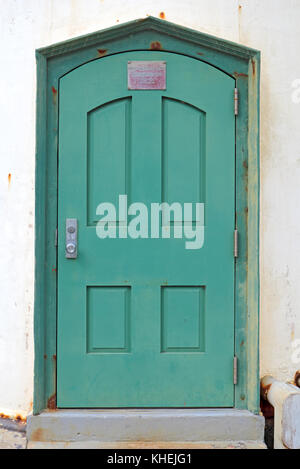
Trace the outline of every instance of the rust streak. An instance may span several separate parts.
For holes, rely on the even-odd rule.
[[[54,393],[48,400],[47,404],[47,408],[51,410],[55,410],[56,408],[56,393]]]
[[[165,14],[163,11],[159,13],[159,17],[162,19],[165,19]]]
[[[251,59],[252,67],[253,78],[255,76],[256,70],[255,60],[253,59]]]
[[[53,85],[52,87],[51,90],[52,88],[53,103],[55,105],[56,105],[57,99],[57,90]]]
[[[10,187],[11,181],[11,173],[9,173],[8,176],[8,184]]]
[[[248,74],[242,73],[234,72],[234,76],[237,78],[242,77],[248,77]]]

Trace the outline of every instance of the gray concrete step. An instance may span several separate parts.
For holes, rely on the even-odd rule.
[[[48,411],[35,416],[29,416],[27,423],[27,431],[28,447],[32,448],[47,444],[51,447],[96,447],[110,448],[133,447],[138,448],[142,445],[152,445],[149,447],[162,447],[183,448],[182,444],[196,447],[216,445],[222,447],[263,446],[264,428],[264,418],[248,411],[232,409],[112,409],[108,410],[64,410]]]

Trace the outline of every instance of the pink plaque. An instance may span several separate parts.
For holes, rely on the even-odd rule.
[[[128,89],[135,90],[166,90],[166,61],[128,61]]]

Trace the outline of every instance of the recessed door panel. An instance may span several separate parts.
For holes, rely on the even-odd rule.
[[[163,138],[162,161],[162,184],[163,200],[170,203],[175,202],[187,203],[196,202],[204,202],[205,190],[205,119],[206,117],[204,112],[187,103],[163,97],[162,102],[162,134]]]

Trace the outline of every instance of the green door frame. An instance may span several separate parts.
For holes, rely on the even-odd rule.
[[[34,320],[35,359],[34,370],[34,396],[33,413],[38,415],[43,409],[56,409],[56,362],[57,266],[56,231],[57,224],[58,110],[59,81],[62,76],[78,66],[106,55],[135,50],[160,50],[182,54],[201,60],[224,71],[235,79],[239,95],[239,110],[236,119],[236,225],[239,232],[239,254],[236,260],[235,291],[235,353],[238,360],[238,380],[235,389],[235,408],[248,410],[255,413],[259,413],[259,350],[258,346],[259,328],[259,84],[260,52],[249,48],[151,17],[137,20],[37,50],[36,169],[35,254],[35,297]]]

